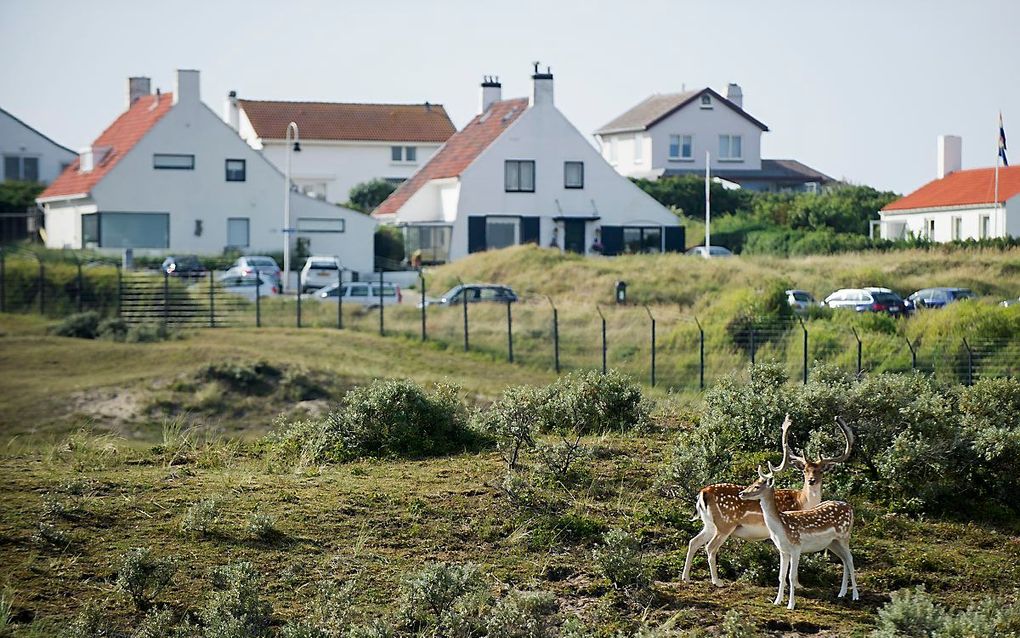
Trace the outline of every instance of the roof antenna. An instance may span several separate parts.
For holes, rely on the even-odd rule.
[[[534,73],[537,74],[539,73],[539,66],[540,62],[538,61],[534,61],[533,63],[534,69]]]

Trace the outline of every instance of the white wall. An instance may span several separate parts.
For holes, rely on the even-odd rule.
[[[13,177],[4,175],[3,156],[12,155],[27,157],[35,157],[39,159],[39,181],[46,183],[52,182],[62,171],[62,165],[72,163],[76,154],[50,140],[24,123],[4,111],[0,110],[0,181]]]
[[[616,170],[626,176],[643,177],[653,174],[661,174],[664,169],[691,169],[704,170],[706,150],[711,153],[711,169],[740,170],[761,170],[761,129],[727,106],[720,103],[713,97],[713,109],[702,109],[698,98],[659,122],[645,132],[651,149],[645,148],[644,163],[634,163],[633,158],[633,133],[608,134],[601,137],[602,156],[609,161],[611,138],[617,138],[617,155]],[[693,135],[693,160],[669,160],[669,139],[670,135]],[[719,161],[719,135],[731,135],[740,135],[742,139],[742,161]]]
[[[227,246],[227,217],[245,217],[249,219],[249,246],[241,250],[251,253],[283,250],[283,175],[259,153],[243,142],[234,131],[201,102],[195,100],[179,102],[130,150],[92,190],[92,198],[101,212],[168,212],[170,216],[170,247],[137,252],[219,254]],[[337,255],[351,268],[365,270],[373,269],[373,235],[376,222],[366,215],[293,193],[291,197],[291,221],[295,226],[299,217],[339,218],[345,221],[345,233],[297,233],[311,239],[311,252]],[[59,209],[59,204],[47,204],[46,222],[50,246],[81,248],[80,214],[67,214]],[[194,154],[195,170],[161,170],[153,168],[153,153]],[[246,182],[226,182],[224,161],[228,158],[246,160]],[[201,220],[203,228],[200,237],[195,234],[196,220]]]
[[[990,217],[990,237],[1002,237],[1006,231],[1014,236],[1020,236],[1020,222],[1016,218],[1020,216],[1015,212],[1011,220],[1007,213],[1008,210],[1020,211],[1020,195],[1007,202],[1007,206],[998,211],[990,205],[967,208],[946,209],[898,213],[894,211],[880,213],[882,222],[881,229],[883,239],[898,239],[908,237],[912,234],[918,237],[927,237],[926,221],[933,220],[935,224],[933,242],[947,242],[953,240],[953,218],[960,218],[960,239],[980,239],[980,218],[986,215]],[[903,232],[899,234],[901,227]]]

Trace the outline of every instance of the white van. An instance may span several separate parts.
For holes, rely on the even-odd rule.
[[[315,294],[315,298],[321,301],[337,302],[341,296],[344,304],[355,304],[367,307],[378,307],[381,301],[383,305],[401,304],[402,298],[400,287],[390,282],[384,282],[380,293],[380,282],[344,282],[341,287],[334,283],[321,289]]]
[[[338,281],[338,274],[341,268],[338,258],[331,256],[311,256],[306,261],[299,275],[299,282],[302,293],[320,289]]]

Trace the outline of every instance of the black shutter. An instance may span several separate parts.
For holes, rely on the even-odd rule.
[[[521,244],[531,243],[540,244],[540,217],[521,217],[521,227],[520,232],[521,240]]]
[[[486,218],[483,216],[468,216],[468,253],[482,252],[486,250]]]
[[[664,252],[683,252],[685,247],[685,228],[681,226],[666,226],[664,229]]]
[[[601,228],[601,238],[603,246],[603,255],[617,255],[623,252],[623,227],[617,226],[607,226],[603,225]]]

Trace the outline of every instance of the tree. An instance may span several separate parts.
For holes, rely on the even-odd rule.
[[[43,184],[35,182],[8,180],[0,183],[0,212],[24,212],[35,206],[35,198],[46,188]]]
[[[349,205],[354,208],[363,212],[370,212],[380,205],[396,188],[395,185],[385,180],[376,178],[368,181],[357,184],[349,191]]]
[[[892,192],[882,192],[868,186],[840,185],[817,194],[809,193],[758,194],[753,201],[753,216],[762,221],[794,229],[817,230],[831,230],[837,233],[849,233],[864,235],[869,233],[869,221],[879,217],[877,211],[900,196]]]
[[[684,176],[665,177],[658,180],[634,179],[634,183],[664,206],[679,209],[688,217],[705,219],[705,190],[703,177],[694,175]],[[755,194],[743,189],[728,190],[721,184],[713,181],[710,188],[713,215],[726,214],[750,210]]]

